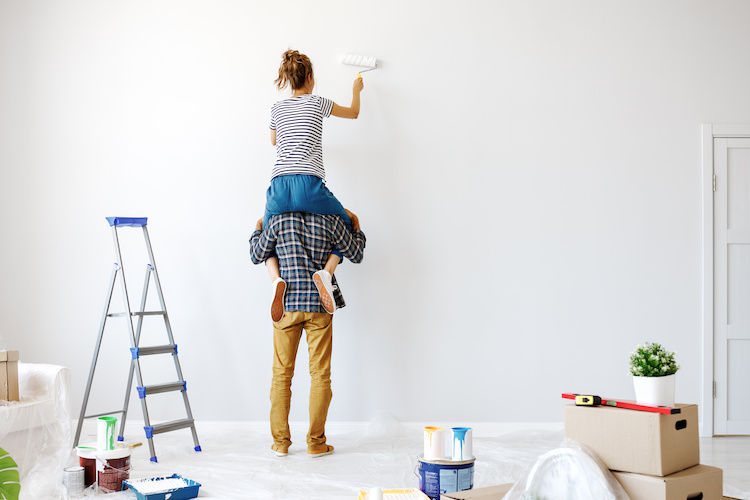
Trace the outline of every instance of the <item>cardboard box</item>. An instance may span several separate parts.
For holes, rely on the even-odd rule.
[[[444,494],[441,494],[441,500],[501,500],[513,486],[513,483],[483,488],[476,488],[469,490]]]
[[[19,351],[5,350],[0,350],[0,400],[13,401],[19,401],[18,365],[19,357]]]
[[[723,470],[718,468],[702,465],[698,465],[664,477],[621,472],[613,472],[614,476],[618,480],[632,500],[683,500],[687,499],[718,500],[723,500]]]
[[[593,407],[566,405],[564,409],[565,436],[581,443],[589,448],[612,470],[659,476],[665,476],[700,464],[698,425],[698,405],[675,405],[681,409],[681,413],[669,415],[604,406]]]

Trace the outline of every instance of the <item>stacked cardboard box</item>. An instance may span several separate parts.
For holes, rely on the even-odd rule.
[[[0,350],[0,400],[13,401],[19,401],[18,367],[19,355],[19,351]]]
[[[698,425],[698,409],[696,405],[677,405],[682,412],[669,415],[604,406],[594,407],[567,405],[565,409],[565,436],[579,442],[592,450],[613,473],[632,500],[668,500],[700,498],[704,500],[722,500],[722,469],[700,464]]]

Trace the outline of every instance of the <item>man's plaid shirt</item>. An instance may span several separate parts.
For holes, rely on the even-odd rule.
[[[312,279],[313,273],[324,268],[325,263],[334,248],[351,261],[357,263],[362,261],[366,241],[365,234],[360,230],[348,231],[342,219],[338,216],[295,212],[272,216],[266,227],[253,233],[250,240],[250,253],[252,262],[256,264],[263,262],[275,252],[279,259],[281,274],[287,285],[284,303],[285,311],[325,312],[316,287]],[[341,293],[338,288],[333,294],[338,308],[346,306]],[[334,276],[333,281],[335,286],[336,281]]]

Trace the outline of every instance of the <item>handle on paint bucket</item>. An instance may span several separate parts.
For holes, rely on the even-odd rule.
[[[107,459],[103,459],[95,455],[95,460],[98,462],[102,463],[104,467],[104,469],[110,469],[123,473],[129,474],[129,470],[122,470],[112,466],[107,462]]]

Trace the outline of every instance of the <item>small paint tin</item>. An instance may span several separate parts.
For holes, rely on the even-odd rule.
[[[74,466],[63,469],[63,481],[69,496],[75,497],[76,496],[82,496],[84,488],[84,467],[78,466]]]

